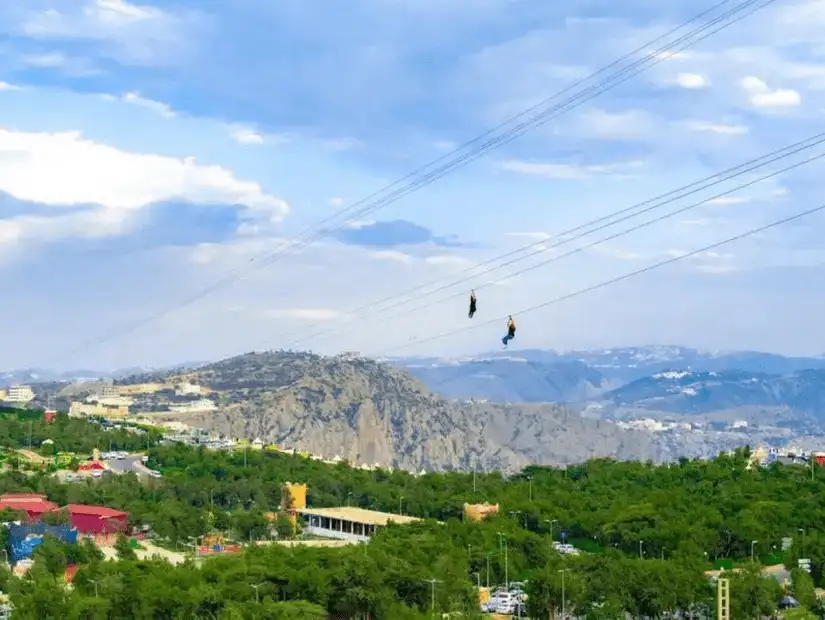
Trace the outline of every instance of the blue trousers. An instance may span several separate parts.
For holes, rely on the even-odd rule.
[[[502,338],[502,342],[504,346],[507,346],[508,342],[514,338],[515,336],[508,333],[507,335]]]

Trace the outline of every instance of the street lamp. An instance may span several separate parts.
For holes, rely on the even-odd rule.
[[[571,569],[561,569],[557,572],[561,573],[562,579],[562,620],[566,620],[566,600],[565,577],[565,573]]]
[[[500,545],[503,539],[503,546],[505,562],[505,587],[508,592],[509,590],[509,576],[508,557],[507,540],[505,535],[500,532],[496,532],[500,538]]]
[[[557,519],[548,520],[546,519],[545,518],[544,522],[549,524],[550,528],[550,534],[551,542],[553,539],[553,528],[554,524],[558,522]]]
[[[805,555],[805,540],[806,530],[803,528],[799,528],[798,530],[802,535],[801,555],[802,555],[803,559]]]
[[[752,540],[751,543],[751,561],[754,561],[754,551],[755,545],[759,542],[756,540]]]
[[[526,478],[528,482],[528,486],[529,500],[532,504],[532,485],[533,477],[531,476],[527,476]]]
[[[431,615],[434,615],[435,599],[435,583],[441,583],[441,580],[434,579],[424,580],[431,584]]]
[[[496,552],[492,551],[488,551],[486,555],[486,586],[489,591],[490,585],[490,557]]]
[[[98,595],[98,585],[99,581],[98,580],[90,579],[88,581],[94,584],[95,590],[95,596],[97,599]]]
[[[251,584],[251,587],[255,589],[256,604],[260,604],[258,589],[262,586],[266,584],[265,583],[262,583],[258,584]]]
[[[643,556],[643,546],[644,542],[643,540],[639,540],[639,556],[641,560]]]
[[[481,589],[480,580],[480,574],[481,573],[477,572],[472,573],[476,576],[477,580],[477,589],[479,590]]]
[[[403,515],[402,502],[403,504],[404,498],[402,495],[399,499],[399,515]]]

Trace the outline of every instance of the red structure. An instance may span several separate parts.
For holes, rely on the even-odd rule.
[[[45,495],[35,494],[5,494],[0,497],[0,510],[8,509],[25,512],[29,521],[37,521],[46,513],[57,509],[58,505],[47,500]]]
[[[71,524],[82,534],[107,534],[127,531],[128,517],[127,513],[106,507],[69,504],[64,508],[68,513]]]
[[[102,471],[106,469],[100,462],[96,461],[89,462],[80,464],[78,470],[81,471]]]
[[[57,410],[46,410],[45,412],[44,410],[43,418],[46,423],[52,423],[55,418],[57,414]]]

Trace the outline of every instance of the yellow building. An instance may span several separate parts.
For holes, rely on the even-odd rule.
[[[118,407],[110,407],[100,404],[89,404],[75,401],[71,403],[69,413],[70,417],[87,417],[89,416],[102,417],[110,419],[122,419],[129,415],[129,408],[124,406]]]
[[[464,506],[463,512],[465,520],[476,521],[481,521],[491,515],[499,512],[499,504],[491,505],[486,503],[484,504],[471,504],[465,503]]]
[[[295,510],[307,508],[307,484],[294,484],[286,481],[281,488],[281,502],[282,508]]]
[[[169,385],[158,383],[142,383],[144,384],[122,385],[117,386],[118,391],[120,396],[142,394],[151,394],[165,389],[169,389]]]

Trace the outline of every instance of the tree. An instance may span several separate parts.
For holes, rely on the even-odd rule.
[[[275,528],[279,538],[285,539],[294,537],[295,531],[289,515],[283,513],[279,513],[276,518],[275,523]]]
[[[137,555],[134,549],[130,545],[130,540],[124,534],[118,534],[114,547],[116,551],[117,557],[121,560],[137,560]]]

